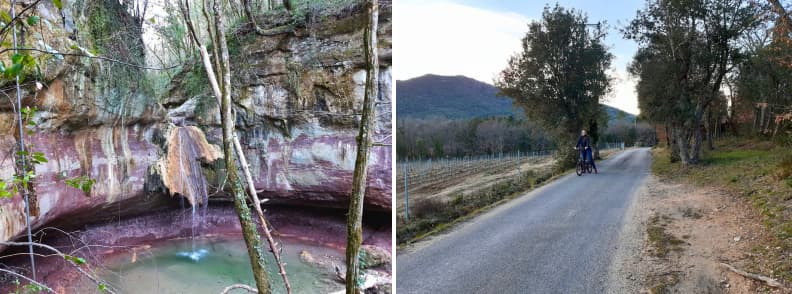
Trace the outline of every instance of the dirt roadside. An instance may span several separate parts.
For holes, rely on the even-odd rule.
[[[737,274],[723,267],[721,262],[745,271],[753,255],[753,249],[763,245],[769,234],[760,221],[760,217],[747,201],[718,188],[704,188],[662,180],[651,174],[638,192],[626,215],[616,254],[610,268],[607,293],[792,293],[792,290],[767,287],[763,283]]]

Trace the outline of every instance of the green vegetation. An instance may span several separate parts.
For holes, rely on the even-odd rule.
[[[672,287],[678,283],[680,279],[680,273],[673,271],[665,274],[654,276],[648,281],[650,294],[668,294],[672,293]]]
[[[412,159],[440,158],[487,155],[516,152],[518,149],[522,152],[554,149],[553,145],[539,126],[523,119],[515,119],[511,117],[494,117],[490,118],[475,118],[467,120],[454,120],[438,118],[430,119],[399,119],[396,132],[399,139],[396,143],[397,156],[401,159],[407,158]]]
[[[741,0],[689,1],[666,1],[650,0],[622,30],[624,37],[638,43],[639,49],[629,67],[630,74],[639,78],[637,86],[638,100],[643,116],[656,123],[664,124],[673,137],[670,158],[688,164],[697,164],[703,144],[702,125],[706,128],[706,137],[711,138],[713,131],[727,111],[726,96],[720,91],[727,75],[736,65],[742,62],[745,55],[738,41],[758,26],[760,22],[760,6]]]
[[[492,207],[519,196],[547,182],[556,174],[552,172],[538,173],[532,171],[523,173],[522,177],[505,180],[483,189],[467,194],[459,194],[448,202],[435,199],[430,199],[420,202],[411,208],[410,221],[406,222],[403,218],[399,219],[397,225],[397,244],[404,244],[413,242],[435,233],[441,232],[459,222],[467,219],[487,210]]]
[[[396,106],[398,119],[396,126],[396,132],[399,139],[396,143],[397,157],[401,160],[406,158],[417,159],[475,156],[508,153],[555,149],[555,145],[539,123],[526,119],[523,109],[513,107],[511,99],[497,96],[497,87],[462,76],[448,76],[426,75],[396,83],[399,102]],[[644,122],[635,123],[636,116],[600,103],[600,114],[606,117],[606,124],[598,124],[599,142],[624,142],[628,146],[632,146],[636,143],[649,144],[654,141],[654,127]],[[575,142],[565,142],[563,146],[567,146]],[[593,137],[595,132],[591,129],[590,133]]]
[[[650,219],[646,230],[649,241],[652,247],[652,251],[651,254],[656,257],[664,258],[671,252],[679,252],[683,250],[684,241],[671,234],[666,231],[666,227],[671,219],[667,215],[659,216],[655,215]]]
[[[753,139],[739,139],[730,138],[717,141],[715,151],[706,150],[701,165],[686,166],[670,162],[667,149],[659,148],[654,150],[653,172],[665,178],[679,180],[702,186],[714,186],[723,188],[748,199],[762,216],[762,222],[772,234],[773,239],[766,242],[756,249],[757,253],[767,257],[772,262],[771,267],[774,272],[787,281],[792,281],[792,266],[783,255],[792,250],[792,208],[789,203],[792,199],[792,154],[788,147],[778,145],[773,142]]]
[[[583,12],[573,9],[566,9],[557,4],[553,7],[545,6],[541,20],[532,21],[529,25],[529,30],[522,40],[523,51],[510,58],[508,67],[502,71],[495,85],[500,89],[499,94],[512,98],[525,112],[528,118],[538,123],[558,146],[568,146],[578,135],[581,129],[591,130],[592,144],[596,145],[599,138],[597,130],[607,123],[607,115],[600,106],[600,102],[611,87],[611,81],[606,72],[610,65],[613,57],[603,42],[607,31],[600,23],[590,27],[588,17]],[[577,154],[570,148],[558,148],[556,155],[561,169],[574,166],[573,159]]]

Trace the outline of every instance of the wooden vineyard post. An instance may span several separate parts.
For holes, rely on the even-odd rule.
[[[517,165],[518,179],[521,179],[521,174],[520,157],[520,152],[521,151],[517,150]]]
[[[404,180],[404,184],[405,204],[405,219],[408,223],[409,221],[409,202],[408,181],[408,173],[407,175],[408,167],[408,162],[409,161],[405,160],[404,167],[404,176],[405,174]]]

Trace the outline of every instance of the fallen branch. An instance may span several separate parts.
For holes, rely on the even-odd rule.
[[[756,274],[750,273],[737,269],[732,266],[725,263],[720,263],[720,265],[728,269],[733,272],[745,277],[763,282],[767,285],[776,288],[784,288],[783,284],[769,277]]]
[[[58,293],[51,289],[51,288],[32,279],[25,276],[12,271],[7,270],[0,268],[0,272],[6,273],[23,279],[44,289],[52,293]]]
[[[84,276],[88,278],[92,281],[99,286],[103,285],[107,288],[104,289],[105,292],[113,294],[118,293],[109,287],[111,286],[103,280],[87,272],[81,268],[80,264],[76,263],[72,258],[66,258],[72,256],[65,254],[59,250],[51,246],[45,244],[32,242],[0,242],[0,245],[9,246],[34,246],[42,248],[51,251],[65,259],[68,263]]]
[[[242,289],[246,290],[251,293],[258,293],[258,291],[256,289],[244,284],[234,284],[224,288],[220,294],[226,294],[232,290],[235,289]]]

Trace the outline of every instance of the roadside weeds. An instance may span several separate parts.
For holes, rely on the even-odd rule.
[[[668,162],[667,151],[661,148],[653,150],[653,169],[655,176],[651,176],[638,194],[626,218],[621,242],[609,275],[609,282],[615,285],[607,293],[792,293],[792,289],[768,287],[766,282],[756,278],[770,277],[788,287],[792,284],[792,245],[792,239],[786,235],[786,225],[790,224],[791,202],[781,195],[788,192],[789,174],[784,174],[784,153],[771,145],[757,146],[751,142],[721,142],[715,151],[709,152],[701,165],[687,168]]]

